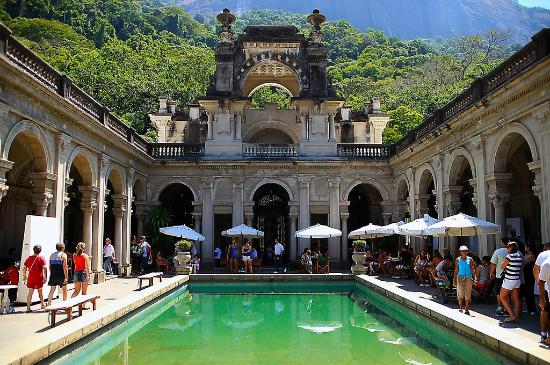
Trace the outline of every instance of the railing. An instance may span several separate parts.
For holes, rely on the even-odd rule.
[[[151,156],[156,159],[167,160],[182,160],[204,156],[204,144],[195,144],[173,143],[148,143],[148,151]]]
[[[277,159],[294,157],[298,156],[299,145],[295,144],[263,144],[247,143],[243,143],[243,157],[262,158],[273,158]]]
[[[390,158],[392,154],[392,145],[370,144],[338,144],[337,149],[337,155],[340,157],[344,157],[352,159],[386,160]]]

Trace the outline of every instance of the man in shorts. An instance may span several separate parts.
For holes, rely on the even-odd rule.
[[[533,269],[533,275],[537,284],[539,279],[539,274],[541,267],[544,262],[550,261],[550,241],[544,244],[543,250],[537,257]],[[548,311],[541,311],[540,318],[540,326],[541,336],[540,343],[545,343],[548,336],[548,331],[550,331],[550,319]],[[550,284],[546,283],[546,290],[549,291],[549,285]],[[541,294],[541,298],[543,297]]]
[[[501,247],[495,250],[491,258],[490,273],[490,278],[495,281],[495,287],[497,300],[497,304],[496,315],[500,317],[505,317],[508,315],[504,309],[501,301],[499,295],[503,281],[503,275],[504,271],[501,267],[502,262],[505,260],[508,253],[507,246],[510,240],[504,236],[501,240]]]
[[[541,320],[544,312],[547,321],[546,328],[549,328],[548,317],[549,312],[550,314],[550,306],[548,286],[550,282],[550,259],[545,260],[540,267],[538,283],[538,287],[540,292],[540,299],[539,304],[541,311]],[[546,337],[543,343],[548,346],[550,346],[550,338]]]

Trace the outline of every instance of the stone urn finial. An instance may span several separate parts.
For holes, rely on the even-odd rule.
[[[236,18],[235,15],[231,14],[229,8],[224,8],[222,13],[218,14],[216,18],[219,23],[221,23],[222,29],[220,33],[221,43],[232,43],[234,39],[231,25],[235,22]]]
[[[322,15],[318,9],[314,9],[311,15],[307,16],[307,22],[312,25],[312,30],[310,34],[310,38],[311,42],[316,44],[321,43],[321,41],[323,34],[321,31],[321,26],[326,20],[326,16]]]

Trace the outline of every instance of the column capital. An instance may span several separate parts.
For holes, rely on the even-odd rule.
[[[61,163],[67,161],[68,155],[68,149],[72,141],[71,137],[65,134],[61,133],[60,133],[56,135],[57,149],[60,159]]]
[[[386,225],[390,224],[393,216],[394,215],[390,212],[384,212],[382,214],[384,225]]]
[[[86,200],[81,201],[80,207],[84,214],[93,214],[95,210],[97,207],[97,202],[94,198],[94,200]]]
[[[298,182],[301,189],[305,189],[309,188],[310,184],[312,180],[312,177],[306,176],[302,176],[298,177]]]
[[[110,162],[110,157],[106,154],[101,154],[99,160],[99,173],[100,177],[104,178],[106,174],[108,166],[109,166]]]
[[[538,201],[542,201],[544,197],[544,187],[541,185],[534,185],[532,188],[534,195],[540,200]],[[1,201],[1,197],[0,199]]]
[[[341,178],[339,177],[329,177],[328,180],[328,187],[331,189],[336,189],[340,187]]]
[[[113,208],[113,214],[116,216],[123,216],[126,212],[126,204],[127,196],[123,194],[117,194],[111,196],[113,200],[114,205]]]
[[[291,205],[289,208],[289,215],[297,217],[299,213],[299,206],[297,205]]]
[[[349,218],[350,214],[346,212],[341,212],[340,215],[341,218],[344,223],[347,222],[348,218]]]
[[[492,192],[488,194],[488,198],[496,210],[496,208],[504,207],[509,200],[511,194],[506,192],[500,192],[502,193],[496,192]]]
[[[5,174],[10,170],[11,170],[14,164],[14,162],[8,160],[0,159],[0,179],[5,179]]]
[[[203,178],[201,179],[202,185],[202,189],[207,189],[212,190],[214,186],[214,179],[212,178]]]

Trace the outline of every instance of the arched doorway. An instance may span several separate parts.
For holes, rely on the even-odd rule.
[[[171,218],[171,225],[180,225],[184,224],[190,227],[193,227],[193,205],[194,197],[193,193],[189,187],[180,183],[173,183],[166,187],[159,196],[159,201],[161,202],[161,206],[168,212]]]
[[[490,188],[495,193],[506,196],[505,213],[505,234],[512,238],[517,237],[523,242],[541,244],[541,210],[540,203],[533,191],[535,177],[533,171],[536,167],[529,164],[534,161],[531,149],[525,137],[518,133],[510,133],[500,143],[495,156],[495,175],[502,174],[506,175],[507,184],[500,184],[496,187]],[[498,208],[493,205],[495,217]]]
[[[6,195],[0,202],[0,257],[8,257],[13,260],[21,257],[26,216],[30,214],[37,215],[46,215],[53,193],[53,184],[55,180],[50,180],[47,171],[48,161],[45,147],[38,136],[33,131],[27,130],[17,134],[9,146],[6,156],[7,160],[14,163],[6,174],[6,183],[9,188]]]
[[[290,253],[290,232],[288,224],[289,205],[288,207],[289,197],[287,191],[280,185],[273,183],[268,183],[258,188],[254,194],[253,198],[254,202],[253,210],[254,216],[253,221],[254,227],[264,232],[264,237],[263,242],[260,242],[260,248],[261,252],[272,250],[276,238],[285,245],[285,259],[287,260]],[[263,256],[269,264],[270,257]]]
[[[382,206],[381,208],[382,195],[376,188],[369,184],[365,183],[362,183],[355,186],[349,193],[347,198],[349,202],[348,210],[349,216],[347,223],[349,232],[367,225],[370,223],[377,224],[382,224]],[[351,244],[346,246],[350,248],[348,255],[348,261],[351,261]]]
[[[438,213],[436,207],[436,196],[434,193],[435,188],[436,188],[434,176],[432,174],[430,170],[426,169],[422,172],[419,183],[417,204],[416,208],[418,217],[422,217],[424,214],[428,214],[434,218],[438,218]]]
[[[76,167],[72,164],[69,174],[69,178],[72,179],[71,185],[66,189],[68,195],[69,201],[64,210],[64,226],[63,224],[64,232],[63,239],[67,252],[75,252],[77,243],[81,242],[83,239],[82,231],[83,221],[83,213],[81,208],[82,196],[78,186],[83,186],[83,180],[81,175]]]

